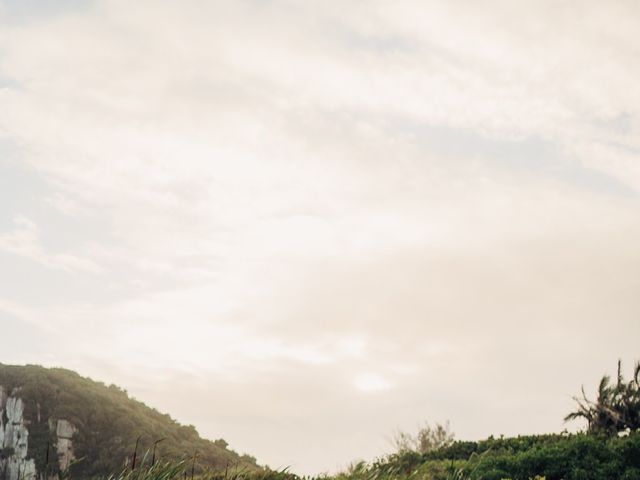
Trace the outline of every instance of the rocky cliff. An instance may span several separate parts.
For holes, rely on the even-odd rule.
[[[55,463],[56,468],[48,469],[49,465],[45,465],[45,471],[38,474],[34,459],[29,457],[29,435],[28,422],[24,417],[24,403],[20,395],[20,388],[14,388],[10,394],[5,393],[4,387],[0,385],[0,479],[13,480],[33,480],[37,478],[57,478],[57,471],[64,471],[75,458],[73,451],[73,436],[77,429],[66,419],[48,419],[47,423],[51,431],[55,432],[53,444],[47,446],[50,452],[56,452],[57,456],[51,456],[50,460]]]
[[[23,417],[23,401],[17,395],[15,390],[10,396],[5,393],[4,388],[0,385],[0,443],[2,450],[0,461],[0,476],[10,480],[17,480],[21,478],[28,480],[34,480],[36,472],[34,459],[27,459],[29,433]]]
[[[0,364],[0,480],[53,480],[68,468],[73,478],[84,478],[107,475],[118,472],[131,460],[136,443],[138,443],[138,458],[143,460],[145,452],[151,450],[158,439],[156,457],[165,460],[180,460],[198,453],[196,471],[207,469],[223,469],[229,466],[237,466],[251,470],[259,468],[253,457],[229,450],[224,440],[211,441],[201,438],[194,427],[181,425],[170,417],[129,397],[125,391],[113,385],[108,386],[80,376],[74,372],[62,369],[48,369],[37,366],[11,366]]]

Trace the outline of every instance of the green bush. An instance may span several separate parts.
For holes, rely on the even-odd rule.
[[[472,479],[477,480],[528,480],[538,478],[549,480],[602,480],[635,479],[640,471],[640,431],[625,437],[610,437],[584,434],[527,436],[512,438],[492,438],[477,442],[458,442],[425,455],[409,454],[393,454],[370,464],[359,464],[357,473],[343,475],[342,480],[406,479],[417,478],[424,480]]]

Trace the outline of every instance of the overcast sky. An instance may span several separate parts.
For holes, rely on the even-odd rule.
[[[328,471],[389,451],[394,429],[415,430],[421,421],[448,421],[459,439],[559,431],[582,383],[589,389],[622,358],[629,372],[640,354],[640,9],[638,1],[497,1],[323,0],[0,0],[0,363],[58,365],[127,389],[135,397],[196,427],[205,438],[225,438],[233,448],[275,468],[290,465],[299,474]]]

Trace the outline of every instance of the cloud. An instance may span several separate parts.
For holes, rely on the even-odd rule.
[[[47,268],[60,269],[69,272],[80,271],[94,273],[102,272],[100,266],[88,259],[65,253],[52,253],[46,252],[41,243],[39,230],[36,224],[28,218],[23,216],[17,216],[14,220],[15,228],[11,231],[0,234],[0,251],[11,254],[20,256],[39,263]]]
[[[0,235],[0,250],[54,270],[85,278],[101,273],[89,299],[79,292],[69,302],[42,302],[34,292],[4,300],[0,307],[44,329],[66,346],[63,351],[43,351],[37,362],[74,367],[105,381],[120,382],[143,399],[274,465],[294,464],[302,472],[317,472],[389,449],[382,438],[399,426],[409,428],[422,420],[450,420],[459,437],[559,429],[564,399],[616,358],[635,355],[638,323],[639,168],[635,158],[640,145],[636,5],[632,2],[567,4],[528,2],[522,4],[449,2],[268,2],[140,1],[104,0],[48,15],[22,13],[19,21],[0,14],[0,79],[0,136],[16,146],[16,156],[30,175],[43,179],[50,191],[32,193],[48,209],[74,219],[87,241],[71,244],[59,217],[17,216],[11,229]],[[524,404],[539,415],[519,416]],[[181,398],[195,399],[186,413]],[[137,373],[125,372],[124,359]]]

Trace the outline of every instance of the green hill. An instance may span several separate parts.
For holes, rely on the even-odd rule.
[[[259,469],[254,458],[247,455],[240,455],[227,448],[227,443],[221,439],[212,441],[201,438],[193,426],[181,425],[170,417],[128,396],[127,392],[114,385],[107,385],[82,377],[73,371],[57,368],[48,369],[38,366],[12,366],[0,364],[0,480],[31,480],[57,474],[68,465],[73,478],[107,475],[122,469],[125,464],[131,466],[135,446],[138,438],[136,464],[150,463],[153,449],[154,442],[161,440],[157,445],[156,457],[163,461],[184,459],[197,453],[196,472],[207,469],[244,468],[251,470]]]

